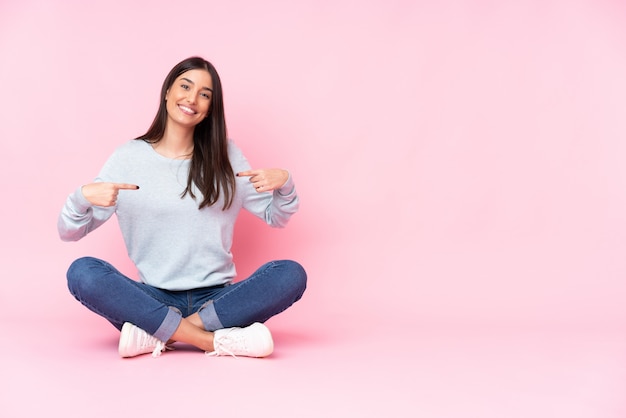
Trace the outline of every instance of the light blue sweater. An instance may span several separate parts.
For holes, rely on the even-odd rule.
[[[292,214],[298,210],[299,202],[291,176],[282,188],[271,193],[257,193],[247,177],[236,177],[236,192],[232,206],[223,212],[223,198],[211,206],[198,210],[202,195],[195,188],[196,201],[187,194],[183,199],[179,198],[186,187],[190,161],[170,159],[158,154],[151,145],[141,140],[131,140],[116,149],[105,164],[95,181],[136,184],[141,187],[137,190],[120,190],[116,206],[104,207],[90,205],[79,188],[67,198],[58,220],[59,235],[63,241],[77,241],[104,223],[115,213],[130,257],[137,267],[141,281],[156,287],[171,290],[185,290],[228,283],[235,278],[236,272],[231,251],[234,225],[240,209],[245,209],[274,227],[284,227]],[[238,147],[230,140],[228,150],[231,164],[235,173],[251,169],[249,164]]]

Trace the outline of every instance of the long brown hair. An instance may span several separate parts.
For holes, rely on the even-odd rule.
[[[212,99],[209,116],[195,126],[193,138],[194,146],[186,189],[182,192],[181,199],[189,193],[192,198],[196,198],[193,189],[194,184],[204,197],[199,205],[199,209],[215,204],[223,192],[224,198],[223,211],[231,206],[235,192],[235,177],[228,156],[228,139],[224,111],[222,86],[218,73],[213,65],[201,57],[190,57],[180,62],[169,72],[162,85],[159,108],[151,126],[146,133],[136,139],[145,141],[151,144],[159,142],[164,135],[167,119],[166,101],[165,97],[169,89],[180,75],[190,70],[199,69],[208,71],[212,79],[213,85]]]

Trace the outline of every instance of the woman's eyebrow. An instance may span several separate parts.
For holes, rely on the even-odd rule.
[[[187,78],[183,77],[182,80],[184,80],[191,84],[195,85],[195,83],[191,80]],[[210,88],[205,86],[201,89],[206,90],[213,92],[214,91]]]

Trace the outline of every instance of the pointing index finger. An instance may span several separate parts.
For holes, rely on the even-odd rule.
[[[139,186],[137,185],[121,183],[115,183],[114,186],[116,189],[121,190],[135,190],[139,189]]]
[[[253,176],[258,173],[254,170],[249,170],[245,171],[239,172],[236,174],[238,177],[249,177]]]

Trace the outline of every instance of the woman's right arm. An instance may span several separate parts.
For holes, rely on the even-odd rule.
[[[57,224],[60,238],[64,241],[77,241],[106,222],[116,211],[119,191],[127,189],[134,190],[140,188],[135,185],[112,182],[112,180],[125,177],[125,168],[128,164],[128,160],[134,158],[134,155],[124,157],[129,151],[120,152],[120,146],[108,159],[93,183],[87,184],[76,189],[73,193],[69,195],[59,216]]]
[[[85,197],[83,190],[90,191],[97,185],[96,189],[100,189],[107,183],[92,183],[92,184],[80,187],[71,194],[68,197],[58,219],[57,226],[60,238],[64,241],[77,241],[89,233],[97,228],[109,219],[115,211],[115,201],[109,198],[110,205],[106,206],[97,206]]]

